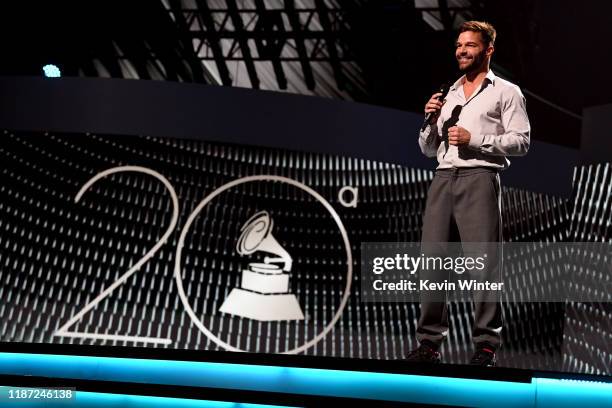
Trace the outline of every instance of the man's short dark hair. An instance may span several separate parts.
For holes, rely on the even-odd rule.
[[[459,34],[463,32],[468,31],[476,32],[480,33],[482,39],[485,45],[494,45],[496,37],[496,31],[494,27],[490,23],[481,21],[467,21],[462,23],[460,27],[458,32]]]

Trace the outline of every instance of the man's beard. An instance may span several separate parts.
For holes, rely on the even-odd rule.
[[[481,67],[484,62],[486,55],[485,51],[483,49],[483,51],[473,57],[472,62],[462,68],[459,64],[459,68],[462,73],[469,73],[475,71],[476,71]]]

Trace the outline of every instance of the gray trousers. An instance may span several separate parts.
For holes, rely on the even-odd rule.
[[[437,170],[428,192],[425,213],[423,218],[422,243],[438,243],[458,241],[465,242],[491,242],[498,243],[502,241],[501,188],[498,172],[492,169],[478,167],[441,170]],[[497,347],[501,344],[502,314],[499,293],[494,294],[490,292],[474,292],[473,296],[475,316],[472,331],[472,338],[475,343],[486,341]],[[426,339],[439,345],[446,338],[449,329],[448,316],[448,302],[435,298],[424,290],[421,294],[421,312],[417,328],[417,338],[419,342]],[[492,267],[488,272],[494,279],[499,280],[501,272],[501,262],[492,262]],[[501,261],[501,250],[497,255]]]

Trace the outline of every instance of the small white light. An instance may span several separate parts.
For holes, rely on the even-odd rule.
[[[56,78],[61,77],[61,72],[59,68],[55,65],[51,64],[48,64],[42,67],[45,77]]]

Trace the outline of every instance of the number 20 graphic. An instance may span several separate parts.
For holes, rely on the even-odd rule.
[[[174,277],[180,299],[193,324],[213,342],[220,347],[230,351],[248,351],[233,346],[220,339],[212,333],[203,325],[190,306],[181,281],[181,254],[185,238],[191,224],[205,205],[222,192],[241,184],[256,181],[275,181],[289,184],[304,191],[319,201],[330,214],[340,231],[343,241],[347,260],[346,283],[340,303],[328,325],[313,338],[296,348],[282,352],[284,354],[295,354],[301,352],[314,345],[328,333],[339,319],[348,301],[351,287],[353,270],[352,251],[346,230],[339,216],[328,201],[311,188],[293,179],[274,175],[255,175],[241,178],[230,182],[218,188],[203,199],[188,217],[181,231],[176,250],[175,259]],[[52,334],[59,337],[86,338],[98,340],[110,340],[140,342],[156,344],[171,344],[174,340],[167,338],[159,338],[111,334],[93,333],[70,331],[70,328],[140,269],[148,260],[152,258],[167,241],[177,225],[179,214],[179,201],[175,190],[171,183],[161,174],[148,168],[139,166],[120,166],[100,172],[86,182],[80,189],[75,198],[77,204],[85,192],[95,183],[106,176],[124,172],[130,172],[143,173],[153,177],[162,182],[171,197],[172,207],[172,214],[170,223],[166,230],[153,247],[114,282],[88,303]]]

